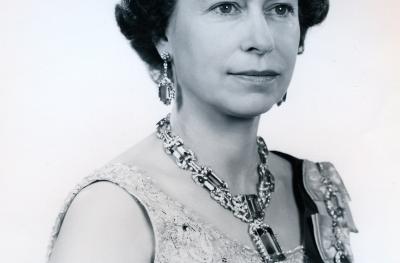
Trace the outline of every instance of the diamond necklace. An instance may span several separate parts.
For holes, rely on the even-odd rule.
[[[274,190],[275,184],[274,177],[270,171],[267,163],[269,152],[265,142],[261,136],[257,137],[258,153],[261,161],[258,165],[257,170],[259,177],[259,181],[257,185],[257,194],[246,194],[232,195],[226,182],[216,176],[212,169],[206,166],[198,164],[194,152],[188,149],[183,146],[183,140],[178,136],[173,134],[171,130],[170,119],[170,113],[164,118],[157,123],[157,137],[162,140],[165,152],[174,157],[178,167],[191,172],[193,181],[204,188],[209,192],[210,197],[226,209],[230,210],[235,217],[248,224],[248,228],[249,234],[263,262],[268,263],[283,261],[286,257],[281,248],[271,227],[263,222],[265,214],[263,210],[269,205],[272,193]]]

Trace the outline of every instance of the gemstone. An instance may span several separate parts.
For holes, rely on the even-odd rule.
[[[347,256],[343,255],[341,255],[340,259],[341,263],[350,263],[350,261]]]
[[[222,180],[215,175],[212,171],[208,171],[206,176],[208,181],[216,187],[221,188],[226,188],[226,186]]]
[[[350,263],[350,261],[348,257],[341,251],[338,251],[335,256],[335,263]]]
[[[265,154],[262,150],[260,151],[259,149],[259,155],[261,163],[264,164],[267,162],[267,158]]]
[[[257,195],[253,194],[251,195],[247,195],[245,196],[251,217],[254,220],[260,218],[262,218],[264,215],[263,209],[258,199]]]
[[[165,79],[160,83],[159,88],[159,96],[162,102],[169,104],[170,103],[170,99],[172,95],[172,84],[170,81],[166,81]]]
[[[204,177],[200,174],[194,173],[192,175],[192,179],[198,184],[203,185],[205,181]]]
[[[207,181],[204,181],[203,187],[205,188],[210,192],[215,191],[216,187],[215,189],[214,185]]]
[[[269,226],[263,223],[259,223],[261,224],[253,224],[252,230],[254,234],[258,236],[272,261],[273,262],[277,262],[282,261],[286,259],[286,257],[283,253],[281,248],[273,231]]]

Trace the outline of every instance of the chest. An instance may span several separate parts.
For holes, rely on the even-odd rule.
[[[232,262],[261,263],[260,259],[249,237],[248,233],[247,224],[243,223],[239,220],[233,217],[229,211],[217,205],[207,196],[203,196],[200,191],[196,196],[196,189],[185,189],[191,192],[194,199],[188,197],[184,200],[179,200],[161,192],[155,191],[157,197],[153,199],[146,205],[150,208],[150,217],[152,221],[157,243],[155,254],[156,258],[155,262],[171,262],[172,258],[176,262]],[[304,255],[302,249],[298,249],[286,254],[290,260],[284,262],[304,262]],[[196,199],[198,203],[191,203]],[[296,246],[288,248],[291,250]]]
[[[251,248],[255,247],[248,233],[248,224],[241,221],[233,216],[232,212],[224,208],[211,198],[207,191],[194,183],[190,180],[180,180],[170,176],[168,182],[163,183],[163,179],[159,177],[158,182],[161,183],[160,187],[170,196],[184,207],[194,213],[203,220],[215,227],[218,231],[241,244]],[[284,251],[291,250],[297,247],[301,244],[301,230],[298,211],[291,184],[278,181],[270,205],[266,211],[265,223],[271,226],[274,232],[279,236],[278,241]]]

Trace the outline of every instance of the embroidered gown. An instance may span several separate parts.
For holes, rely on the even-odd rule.
[[[136,167],[118,163],[113,163],[105,166],[86,178],[70,193],[57,218],[52,234],[48,252],[49,258],[59,233],[64,218],[70,205],[78,193],[87,186],[99,181],[107,181],[115,184],[127,192],[143,206],[151,222],[155,238],[155,248],[154,263],[221,263],[262,263],[261,259],[254,248],[246,246],[222,233],[215,227],[205,221],[193,211],[167,195],[157,185],[145,172]],[[353,261],[349,239],[349,232],[357,232],[348,206],[349,196],[335,168],[329,163],[323,163],[318,167],[315,163],[305,160],[300,160],[288,155],[278,152],[274,152],[290,161],[292,165],[295,196],[300,209],[302,230],[302,245],[289,251],[284,251],[287,259],[281,263],[333,262],[337,252],[334,244],[337,237],[333,234],[332,221],[324,200],[326,189],[323,183],[323,176],[328,176],[340,194],[339,202],[344,209],[344,216],[340,223],[340,233],[339,237],[344,246],[349,263]]]

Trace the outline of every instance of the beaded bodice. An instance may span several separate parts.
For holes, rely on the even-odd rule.
[[[154,263],[164,263],[169,262],[178,263],[182,262],[205,263],[223,262],[242,263],[262,263],[259,255],[255,249],[246,246],[227,236],[212,225],[205,221],[193,211],[186,207],[163,192],[151,178],[147,176],[145,172],[137,168],[123,164],[110,164],[99,170],[92,175],[84,179],[72,192],[67,199],[54,227],[49,250],[49,256],[56,240],[64,217],[75,196],[85,187],[93,183],[100,181],[108,181],[117,185],[126,191],[142,204],[150,219],[154,233],[156,242]],[[303,248],[301,246],[290,251],[286,251],[287,258],[283,263],[298,263],[311,262],[306,259]]]

